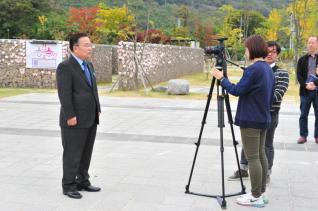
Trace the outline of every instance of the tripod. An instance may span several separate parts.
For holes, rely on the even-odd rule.
[[[245,187],[243,183],[237,149],[238,142],[235,140],[235,136],[233,126],[233,119],[232,117],[228,93],[222,88],[220,93],[220,80],[217,81],[217,102],[218,122],[218,126],[220,130],[220,141],[221,163],[222,185],[222,195],[214,195],[204,194],[192,192],[189,190],[194,168],[199,148],[201,143],[201,139],[206,121],[214,86],[216,81],[216,77],[213,77],[210,88],[205,109],[198,140],[195,144],[196,145],[196,149],[189,179],[188,183],[185,188],[186,189],[185,193],[190,194],[207,197],[216,198],[221,207],[224,209],[226,208],[226,202],[225,197],[229,197],[238,195],[245,194]],[[233,142],[233,144],[235,151],[236,160],[239,172],[241,188],[242,188],[240,192],[236,193],[229,194],[225,194],[224,171],[224,153],[223,130],[224,126],[225,128],[224,121],[224,103],[225,103],[228,119],[230,125]]]

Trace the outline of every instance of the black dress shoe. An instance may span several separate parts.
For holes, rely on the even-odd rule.
[[[63,194],[71,198],[78,199],[82,198],[82,195],[77,191],[64,191]]]
[[[78,186],[78,190],[81,191],[82,190],[90,192],[97,192],[101,190],[101,188],[92,186],[93,185],[88,185],[90,186],[86,186],[84,187]]]

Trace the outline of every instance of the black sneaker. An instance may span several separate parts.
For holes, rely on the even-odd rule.
[[[233,175],[229,177],[228,176],[228,180],[232,181],[237,180],[241,179],[240,178],[239,171],[237,171],[239,170],[235,171]],[[241,173],[242,179],[248,179],[249,175],[248,176],[248,171],[246,170],[241,169]]]

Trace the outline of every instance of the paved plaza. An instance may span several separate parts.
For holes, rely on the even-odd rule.
[[[2,183],[0,187],[0,211],[152,211],[207,211],[222,210],[215,199],[185,194],[185,186],[188,180],[195,150],[195,145],[201,125],[205,101],[117,97],[100,97],[102,112],[90,170],[92,184],[101,187],[103,191],[96,193],[82,192],[83,198],[79,200],[67,198],[62,193],[61,183],[62,169],[62,147],[58,122],[59,104],[56,92],[47,94],[29,94],[0,99],[0,179]],[[318,211],[318,145],[314,143],[313,132],[314,118],[312,110],[309,118],[310,132],[309,141],[303,145],[296,144],[298,129],[299,105],[291,101],[285,101],[282,106],[275,142],[276,150],[272,178],[268,188],[269,204],[261,210],[278,211]],[[221,194],[221,171],[219,131],[217,124],[216,101],[212,99],[211,106],[190,188],[191,191],[209,194]],[[230,129],[227,123],[224,129],[225,161],[225,177],[230,176],[237,167]],[[234,197],[228,197],[227,202],[227,210],[236,211],[257,209],[237,205]],[[226,181],[225,186],[226,193],[238,192],[241,190],[239,181]],[[236,140],[241,141],[239,130],[235,127]],[[233,117],[235,113],[236,101],[232,101]],[[250,190],[249,180],[245,180],[246,190]]]

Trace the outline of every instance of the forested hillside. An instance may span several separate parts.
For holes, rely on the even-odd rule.
[[[158,28],[168,33],[170,33],[173,28],[176,24],[176,16],[178,16],[178,8],[185,6],[189,11],[189,19],[198,19],[203,22],[213,24],[214,31],[218,32],[223,20],[225,14],[217,10],[224,5],[230,5],[235,8],[250,11],[254,10],[259,12],[265,16],[268,16],[270,11],[274,8],[284,8],[289,0],[105,0],[104,3],[109,6],[114,7],[119,7],[125,5],[129,5],[129,8],[133,8],[135,13],[139,19],[138,23],[141,28],[146,29],[146,22],[141,20],[146,20],[146,14],[149,10],[151,20],[154,28]],[[98,4],[101,0],[58,0],[59,4],[65,8],[74,7],[92,6]]]
[[[259,11],[265,15],[266,15],[274,8],[281,8],[287,5],[288,2],[291,2],[288,0],[148,0],[148,2],[155,2],[162,6],[173,5],[186,5],[193,9],[201,11],[214,10],[222,6],[222,5],[229,4],[238,9],[244,9],[255,10]],[[65,6],[93,5],[98,3],[102,1],[96,0],[60,0]],[[110,5],[120,5],[132,3],[135,1],[123,0],[106,0],[105,2]]]
[[[240,57],[244,51],[243,41],[252,34],[260,34],[268,40],[278,40],[285,49],[289,49],[280,55],[289,58],[298,53],[305,45],[308,35],[318,34],[318,0],[102,0],[13,0],[1,0],[0,5],[2,9],[0,13],[0,38],[15,38],[68,40],[69,35],[77,31],[84,31],[88,33],[94,43],[116,44],[121,40],[133,40],[157,43],[172,43],[181,40],[185,42],[192,40],[200,42],[201,47],[216,44],[213,40],[217,37],[228,37],[226,44],[232,52],[232,55]]]

